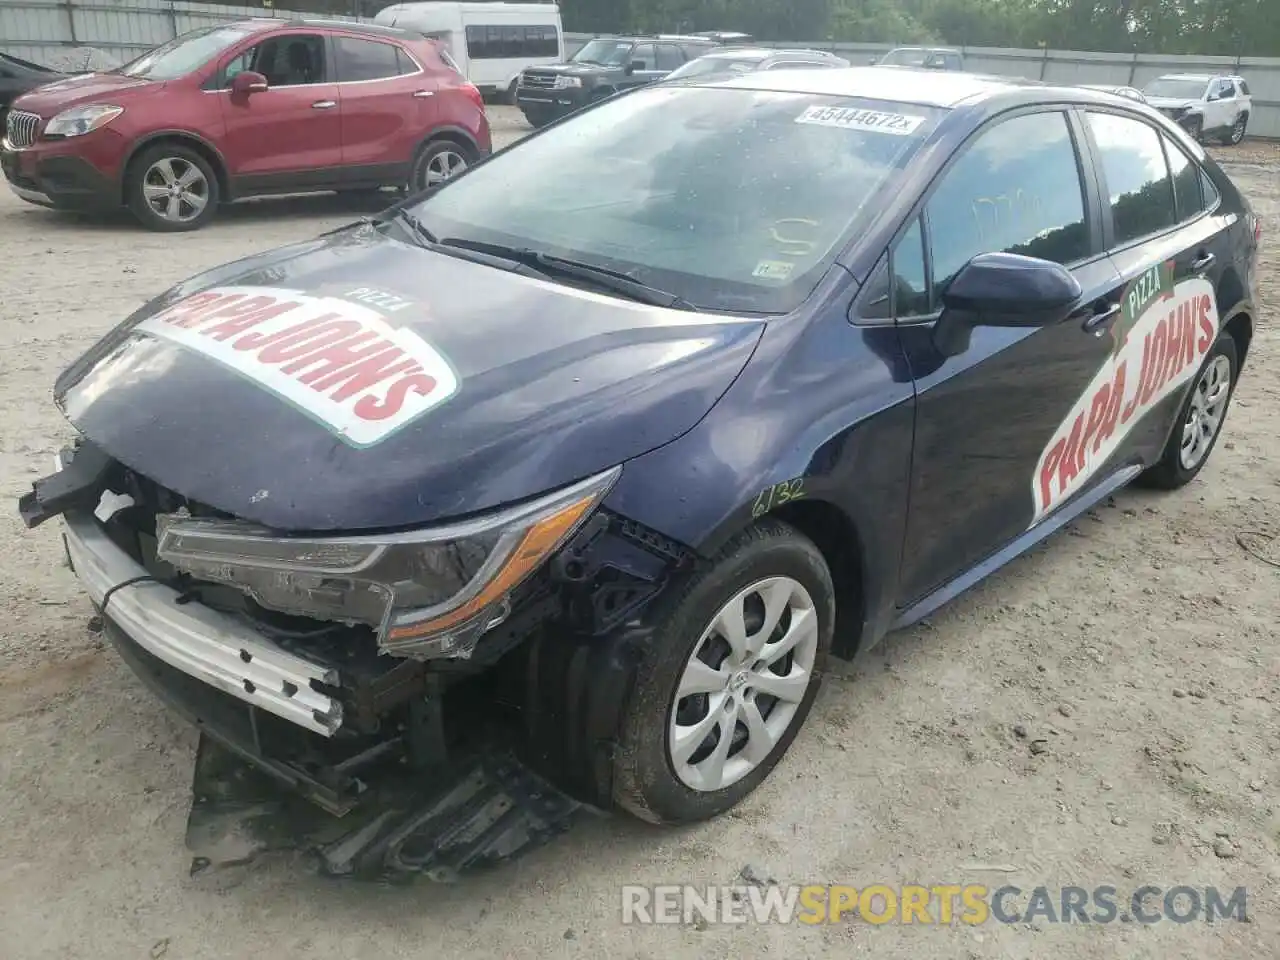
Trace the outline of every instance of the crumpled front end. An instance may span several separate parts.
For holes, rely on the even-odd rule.
[[[659,590],[682,558],[598,508],[614,474],[427,535],[317,540],[278,537],[158,486],[84,442],[60,455],[58,472],[36,484],[20,505],[28,526],[59,517],[70,563],[101,615],[104,632],[127,663],[159,698],[202,730],[188,835],[196,869],[241,862],[270,849],[312,849],[326,874],[380,877],[419,873],[446,880],[462,870],[511,858],[568,828],[583,803],[607,803],[609,784],[597,782],[596,746],[563,756],[563,738],[547,717],[585,707],[599,744],[607,744],[629,681],[625,657],[617,657],[609,631]],[[439,592],[444,569],[463,586],[427,607],[414,576]],[[426,553],[467,539],[487,545],[483,557]],[[542,776],[550,770],[567,793]]]

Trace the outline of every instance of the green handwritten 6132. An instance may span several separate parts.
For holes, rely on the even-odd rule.
[[[752,510],[752,517],[757,518],[777,507],[805,496],[803,489],[803,478],[794,478],[766,488],[759,493],[754,502]]]

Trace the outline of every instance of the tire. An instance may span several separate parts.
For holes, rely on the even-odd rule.
[[[505,104],[513,106],[517,105],[517,91],[519,83],[518,75],[510,84],[506,91],[505,100]]]
[[[1189,136],[1197,143],[1203,143],[1203,119],[1199,117],[1194,117],[1187,121],[1184,128]]]
[[[413,163],[408,186],[411,193],[421,191],[440,184],[475,163],[477,158],[474,149],[457,141],[445,139],[431,140],[420,148]],[[437,176],[444,173],[446,167],[450,171],[444,176]]]
[[[131,161],[125,179],[126,203],[136,218],[148,229],[161,232],[181,232],[195,230],[204,226],[215,216],[220,198],[218,179],[212,166],[200,153],[184,145],[173,143],[161,143],[145,149]],[[162,190],[173,190],[175,184],[188,184],[177,194],[170,193],[167,198]],[[195,211],[195,197],[203,198],[203,205]],[[177,201],[177,215],[173,216],[175,196]]]
[[[1244,140],[1247,129],[1249,118],[1249,114],[1243,111],[1236,119],[1231,128],[1222,138],[1222,144],[1230,146],[1235,146],[1240,144]]]
[[[1192,381],[1192,387],[1180,408],[1173,430],[1159,461],[1140,476],[1139,481],[1142,486],[1158,489],[1173,490],[1183,487],[1195,478],[1210,458],[1225,423],[1239,368],[1238,349],[1232,336],[1226,331],[1220,333]],[[1182,455],[1186,429],[1202,430],[1209,420],[1205,413],[1204,401],[1216,383],[1221,383],[1223,391],[1218,402],[1211,405],[1217,416],[1212,422],[1212,433],[1203,437],[1192,461]],[[1193,407],[1198,411],[1194,426],[1191,422]]]
[[[624,712],[620,740],[613,761],[614,803],[639,818],[657,824],[689,823],[709,819],[735,806],[763,782],[796,737],[817,695],[832,637],[836,603],[831,575],[820,551],[813,543],[783,522],[765,518],[730,542],[707,567],[692,576],[656,615],[654,636],[660,638],[649,655]],[[716,620],[727,605],[744,611],[748,630],[765,609],[761,595],[750,592],[762,584],[769,595],[787,602],[773,638],[802,637],[777,663],[786,664],[787,676],[807,674],[807,687],[794,686],[787,701],[756,692],[752,678],[764,679],[758,650],[741,661],[751,669],[719,671],[729,680],[721,690],[678,697],[678,691],[697,653],[706,677],[713,673],[705,665],[724,664],[730,647],[717,628]],[[775,728],[756,742],[765,754],[752,758],[748,749],[752,735],[742,721],[748,708]],[[721,765],[723,780],[714,779],[713,737],[715,744],[726,744],[730,755]],[[723,714],[731,709],[735,718],[729,741],[723,741]],[[692,732],[681,744],[673,737],[676,721]],[[746,641],[766,642],[762,627]],[[734,602],[745,593],[749,599],[740,607]],[[695,789],[688,777],[702,779]]]

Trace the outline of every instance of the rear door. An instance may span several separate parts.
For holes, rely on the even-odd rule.
[[[1108,412],[1104,407],[1072,434],[1076,408],[1110,354],[1106,326],[1116,315],[1117,272],[1105,252],[1094,176],[1078,118],[1068,111],[1040,109],[992,119],[957,155],[933,186],[918,223],[912,223],[895,251],[899,276],[927,277],[898,283],[907,307],[895,306],[895,315],[917,390],[916,432],[909,516],[899,595],[904,603],[919,600],[975,566],[1058,509],[1095,470],[1081,463],[1082,451],[1104,432]],[[1037,329],[978,326],[960,355],[943,358],[932,341],[943,291],[963,266],[978,253],[1010,251],[1068,265],[1084,290],[1081,311],[1061,323]]]
[[[341,153],[344,181],[386,183],[407,182],[410,162],[417,147],[437,121],[437,78],[427,73],[408,51],[394,42],[337,34],[333,38],[341,111]]]
[[[1139,116],[1091,108],[1085,115],[1085,125],[1099,161],[1107,243],[1121,282],[1118,298],[1124,311],[1112,330],[1114,380],[1123,377],[1125,398],[1113,445],[1116,456],[1153,462],[1165,446],[1185,394],[1220,328],[1216,293],[1233,258],[1226,218],[1219,213],[1217,190],[1194,158],[1176,140]],[[1189,454],[1197,452],[1199,439],[1191,432],[1184,439]]]
[[[226,127],[224,150],[236,195],[331,186],[338,181],[342,153],[339,93],[325,35],[300,31],[276,34],[232,54],[222,66],[219,96]],[[269,90],[242,96],[230,93],[229,84],[234,75],[249,69],[267,77]]]

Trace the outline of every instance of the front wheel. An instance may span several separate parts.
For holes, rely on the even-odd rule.
[[[438,186],[467,169],[475,160],[475,154],[472,149],[452,140],[437,140],[429,143],[420,150],[413,165],[409,186],[412,191],[419,191]]]
[[[657,618],[655,643],[624,716],[621,739],[614,761],[614,799],[620,807],[649,822],[675,824],[710,819],[739,803],[767,777],[795,738],[816,697],[832,637],[835,612],[834,586],[825,559],[813,543],[785,523],[766,519],[733,540],[704,571],[694,575]]]
[[[1194,117],[1184,122],[1184,128],[1189,136],[1198,143],[1203,142],[1203,119],[1199,117]]]
[[[190,231],[201,228],[215,215],[219,198],[218,180],[212,167],[197,151],[181,145],[162,143],[145,150],[131,162],[125,179],[126,201],[134,216],[148,229],[164,232]]]
[[[1238,369],[1238,352],[1233,336],[1222,331],[1211,348],[1195,379],[1191,390],[1179,411],[1178,419],[1160,460],[1139,478],[1146,486],[1169,490],[1180,488],[1193,480],[1207,462],[1221,432],[1232,396]]]

